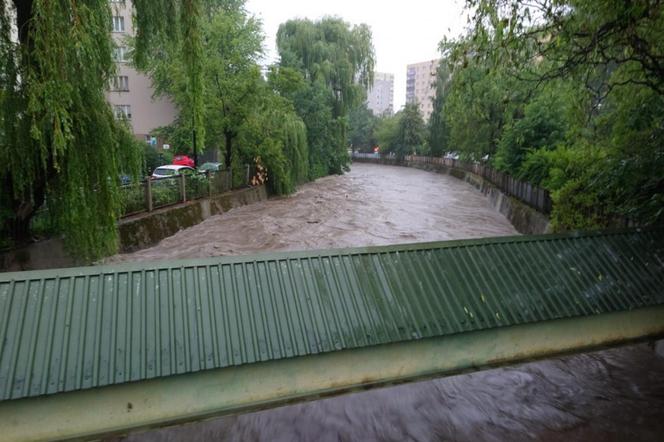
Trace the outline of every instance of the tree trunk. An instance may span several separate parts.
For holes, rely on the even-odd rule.
[[[31,194],[14,194],[14,185],[11,171],[2,183],[3,192],[7,192],[6,197],[2,203],[3,206],[10,208],[12,214],[4,220],[4,226],[0,226],[12,239],[15,245],[21,245],[30,242],[30,222],[36,211],[44,203],[47,176],[52,175],[52,161],[49,155],[47,162],[48,173],[37,173],[33,182]],[[33,0],[13,0],[16,14],[17,37],[22,48],[21,53],[25,56],[31,53],[34,43],[30,32],[30,22],[33,12]],[[36,164],[40,164],[40,159],[36,158]],[[24,83],[19,87],[25,87]]]
[[[5,217],[4,226],[0,226],[0,228],[10,236],[15,245],[22,245],[31,242],[30,227],[30,222],[39,207],[44,203],[45,189],[45,184],[44,180],[39,180],[35,183],[35,187],[32,194],[33,202],[13,195],[12,192],[13,187],[11,177],[9,177],[1,184],[9,191],[8,199],[3,204],[8,203],[11,210],[11,216]]]
[[[232,153],[232,141],[235,135],[232,131],[224,131],[225,145],[225,156],[224,167],[227,169],[231,167]]]

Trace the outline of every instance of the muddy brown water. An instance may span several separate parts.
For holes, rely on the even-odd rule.
[[[121,440],[140,441],[510,441],[516,440],[583,441],[664,440],[664,358],[658,357],[649,345],[642,344],[375,390],[181,426],[131,434]],[[510,223],[488,205],[487,199],[471,186],[453,177],[407,168],[361,164],[354,164],[350,173],[321,179],[306,185],[293,196],[245,206],[211,218],[162,241],[157,246],[135,253],[114,256],[110,262],[204,257],[253,253],[271,250],[299,250],[441,240],[517,234]]]

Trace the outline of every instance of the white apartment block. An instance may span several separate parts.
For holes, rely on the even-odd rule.
[[[151,132],[158,127],[167,125],[173,122],[177,115],[176,107],[167,98],[161,97],[153,98],[154,89],[150,78],[138,72],[128,64],[128,50],[125,39],[134,35],[132,19],[133,6],[131,0],[110,0],[113,13],[112,24],[112,35],[116,45],[114,56],[117,66],[116,77],[112,80],[107,94],[107,98],[118,117],[124,116],[128,119],[133,129],[134,136],[142,140],[149,140]],[[158,147],[162,147],[160,142]]]
[[[428,121],[433,109],[433,100],[435,96],[435,91],[436,73],[439,63],[439,59],[407,65],[406,103],[417,103],[421,113],[425,122]]]
[[[381,115],[386,114],[390,115],[393,113],[394,91],[394,74],[375,72],[373,86],[368,90],[367,99],[367,107],[373,111],[374,115]]]

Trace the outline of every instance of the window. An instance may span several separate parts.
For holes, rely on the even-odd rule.
[[[124,32],[125,30],[124,21],[124,17],[122,16],[113,16],[113,26],[112,28],[113,32]]]
[[[115,119],[124,119],[131,120],[132,116],[131,113],[131,109],[130,105],[115,105],[114,108]]]
[[[129,91],[128,76],[116,76],[112,78],[111,90],[116,91]]]
[[[128,57],[128,48],[123,46],[119,46],[121,47],[116,47],[114,50],[114,60],[117,62],[126,62]]]
[[[161,167],[154,170],[153,175],[166,176],[172,176],[176,174],[176,170],[169,168],[163,168]]]

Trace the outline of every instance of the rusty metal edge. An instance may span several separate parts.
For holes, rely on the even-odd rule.
[[[406,343],[398,343],[221,369],[57,395],[0,402],[0,441],[83,440],[193,421],[242,412],[251,411],[353,391],[455,374],[657,338],[664,337],[664,305],[630,311],[536,323],[429,339]]]

